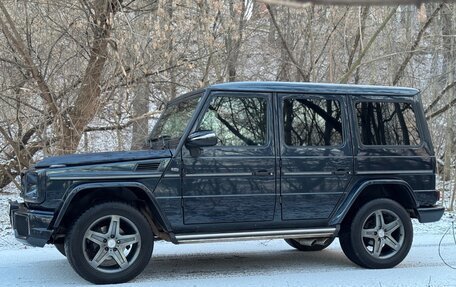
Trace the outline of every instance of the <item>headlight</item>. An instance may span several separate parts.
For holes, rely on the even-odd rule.
[[[39,188],[40,186],[40,179],[41,177],[39,173],[35,171],[27,171],[21,175],[22,190],[22,194],[21,194],[25,201],[34,202],[39,202],[40,200]]]

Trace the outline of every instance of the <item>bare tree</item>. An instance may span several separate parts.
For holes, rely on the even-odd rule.
[[[456,103],[454,96],[454,57],[453,30],[455,2],[392,0],[368,2],[375,4],[392,4],[385,6],[353,6],[367,1],[324,0],[306,1],[263,2],[240,0],[191,1],[185,0],[137,0],[21,1],[5,0],[0,3],[0,152],[0,188],[17,178],[20,170],[46,155],[125,148],[141,149],[143,141],[164,104],[179,94],[217,82],[245,80],[272,80],[404,85],[420,88],[426,108],[426,116],[433,127],[449,127]],[[445,137],[442,129],[433,128],[437,157],[446,167],[454,165],[455,159],[453,155],[444,163],[452,139]],[[397,6],[401,3],[414,4],[409,6]]]

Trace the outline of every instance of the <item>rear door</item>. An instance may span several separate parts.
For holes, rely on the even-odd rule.
[[[353,171],[353,159],[346,107],[345,96],[316,95],[300,94],[279,94],[278,100],[279,114],[280,155],[282,216],[282,220],[321,220],[329,218],[336,205],[342,196],[351,178]]]

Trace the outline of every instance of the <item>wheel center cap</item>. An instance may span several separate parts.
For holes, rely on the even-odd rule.
[[[378,236],[382,238],[385,236],[385,231],[382,229],[381,228],[378,232]]]
[[[114,248],[116,245],[116,241],[113,239],[109,239],[107,243],[107,246],[110,248]]]

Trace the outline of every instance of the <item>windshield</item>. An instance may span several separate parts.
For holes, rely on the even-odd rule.
[[[167,148],[175,148],[177,145],[188,123],[191,118],[202,95],[202,93],[198,94],[180,101],[168,105],[157,122],[148,138],[149,147],[156,149]]]

